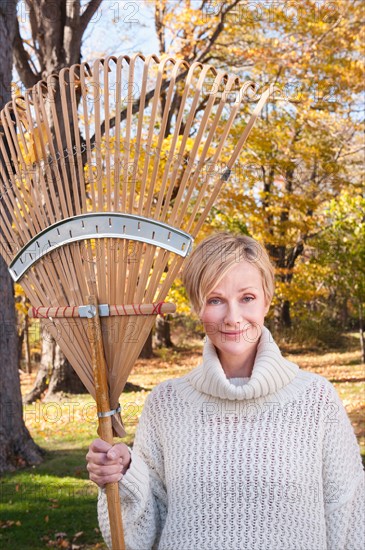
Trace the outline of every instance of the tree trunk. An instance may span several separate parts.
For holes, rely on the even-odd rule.
[[[88,392],[58,346],[53,339],[51,339],[49,335],[42,340],[42,347],[41,362],[35,382],[34,386],[30,392],[24,397],[24,403],[28,404],[42,398],[44,393],[48,390],[45,397],[45,401],[49,401],[57,398],[57,393],[60,392],[77,394]]]
[[[339,314],[341,326],[345,330],[348,326],[349,315],[348,308],[348,300],[347,295],[342,301],[341,307],[340,310],[340,316]]]
[[[32,373],[31,354],[30,350],[29,331],[29,318],[27,314],[25,317],[24,337],[25,347],[25,369],[28,374]]]
[[[55,341],[49,337],[42,339],[42,345],[41,360],[34,386],[30,392],[24,397],[23,401],[25,404],[29,404],[41,398],[48,387],[54,361],[55,347]]]
[[[49,401],[56,398],[56,394],[61,392],[74,394],[87,393],[87,390],[66,358],[58,345],[55,345],[55,352],[52,373],[45,401]]]
[[[33,441],[24,423],[18,366],[18,336],[16,322],[13,287],[11,279],[5,262],[0,256],[0,295],[1,313],[0,338],[0,473],[11,470],[21,466],[39,464],[42,460],[42,451]],[[0,3],[0,110],[11,99],[12,51],[12,43],[15,31],[16,13],[16,0],[10,0]],[[4,238],[0,233],[0,239]]]
[[[22,365],[23,351],[23,346],[25,335],[25,326],[24,326],[21,331],[19,335],[18,333],[18,364],[20,367],[21,369]]]
[[[160,348],[164,347],[171,348],[173,347],[173,342],[171,341],[171,337],[170,322],[165,318],[157,315],[155,326],[155,345]]]
[[[153,357],[152,340],[152,329],[140,353],[139,358],[147,359]]]
[[[291,320],[290,309],[290,302],[287,300],[285,300],[282,305],[281,318],[283,327],[288,328],[290,328],[292,324]]]
[[[0,375],[1,379],[0,390],[0,474],[6,471],[10,471],[22,466],[38,464],[42,461],[42,451],[33,441],[24,423],[18,366],[18,336],[17,332],[12,281],[8,273],[7,265],[0,257],[0,298],[2,318],[0,330]]]
[[[280,303],[277,303],[274,308],[273,315],[273,326],[274,334],[277,335],[279,334],[282,327],[282,309]]]
[[[363,308],[361,303],[360,301],[359,308],[359,327],[360,337],[361,355],[361,359],[364,364],[365,364],[365,336],[364,332],[363,313]]]

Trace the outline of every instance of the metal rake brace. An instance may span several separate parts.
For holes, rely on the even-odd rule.
[[[110,212],[100,212],[80,215],[57,222],[34,236],[18,253],[10,263],[9,270],[14,282],[18,282],[34,263],[47,254],[67,244],[79,241],[108,238],[118,238],[147,243],[163,248],[183,257],[187,256],[191,249],[193,239],[190,235],[165,223],[135,215]]]

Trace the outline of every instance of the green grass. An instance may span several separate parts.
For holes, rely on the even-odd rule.
[[[59,418],[58,422],[49,422],[47,405],[36,404],[41,414],[39,419],[34,415],[35,405],[26,407],[25,414],[28,419],[27,423],[34,439],[46,452],[44,461],[40,466],[24,469],[4,476],[0,482],[1,501],[0,506],[0,548],[5,549],[19,549],[72,548],[72,544],[77,548],[106,548],[100,544],[102,539],[97,526],[96,508],[97,490],[96,486],[88,480],[85,459],[88,444],[95,435],[95,426],[87,423],[81,424],[78,418],[71,419],[65,412],[69,410],[66,403],[56,405],[63,414],[63,418]],[[85,396],[77,396],[80,403],[85,400]]]
[[[97,494],[95,486],[91,482],[65,474],[65,470],[70,466],[74,469],[76,464],[80,464],[84,456],[84,450],[63,453],[63,457],[48,454],[44,465],[33,471],[25,470],[4,478],[1,482],[1,521],[0,544],[2,549],[42,549],[51,547],[55,545],[62,547],[60,543],[64,541],[64,549],[71,546],[67,543],[84,544],[96,544],[100,539],[100,534],[95,529],[97,523],[95,505]],[[48,472],[53,469],[53,474]]]
[[[95,404],[89,396],[79,395],[69,397],[54,403],[38,403],[25,407],[24,418],[33,438],[46,452],[44,463],[36,467],[23,469],[5,476],[0,480],[0,547],[4,550],[43,550],[48,548],[83,549],[106,549],[97,526],[96,506],[97,494],[96,486],[88,480],[85,457],[89,444],[96,435]],[[364,393],[364,370],[360,362],[360,355],[356,340],[348,340],[344,349],[317,353],[289,344],[283,346],[286,356],[304,368],[326,376],[334,385],[344,403],[353,425],[365,460]],[[189,344],[175,350],[159,350],[153,360],[139,360],[129,380],[144,389],[125,393],[121,397],[122,414],[128,434],[124,441],[128,444],[132,444],[137,423],[147,395],[155,385],[166,379],[183,375],[199,362],[201,343],[190,339]],[[23,380],[23,390],[27,391],[32,379]]]

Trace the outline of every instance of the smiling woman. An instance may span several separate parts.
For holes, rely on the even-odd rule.
[[[105,540],[110,546],[110,532],[104,486],[111,481],[119,480],[127,550],[271,550],[275,547],[279,550],[361,550],[365,545],[364,536],[363,471],[357,442],[345,410],[332,385],[323,377],[303,370],[283,357],[264,323],[274,291],[274,273],[268,256],[262,245],[243,235],[217,234],[203,241],[189,257],[183,275],[184,284],[194,308],[202,320],[206,333],[202,363],[186,376],[161,383],[148,396],[138,427],[132,451],[123,442],[113,446],[96,439],[91,445],[87,457],[90,476],[100,487],[98,504],[99,522]]]
[[[274,274],[267,253],[256,241],[246,236],[234,237],[220,234],[206,240],[204,247],[192,255],[186,266],[184,280],[188,293],[194,297],[195,306],[203,323],[205,332],[215,347],[223,369],[228,378],[251,376],[257,349],[257,346],[272,297],[274,285]],[[221,253],[215,254],[208,263],[204,258],[207,253],[207,247],[216,251],[223,247]],[[195,289],[197,281],[205,281],[199,285]]]

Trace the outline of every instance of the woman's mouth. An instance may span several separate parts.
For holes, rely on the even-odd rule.
[[[223,338],[231,339],[235,338],[236,340],[244,337],[245,333],[246,333],[247,329],[246,330],[230,331],[220,331],[221,334]]]

